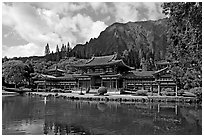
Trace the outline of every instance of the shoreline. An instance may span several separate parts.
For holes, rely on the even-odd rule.
[[[42,92],[27,92],[29,93],[25,93],[25,95],[34,95],[46,97],[65,98],[63,99],[78,100],[95,101],[101,101],[106,102],[110,101],[115,102],[141,102],[145,103],[150,102],[164,102],[181,103],[197,103],[197,99],[193,97],[188,97],[176,96],[178,97],[172,96],[142,96],[124,95],[110,93],[102,96],[100,95],[92,94],[86,93],[88,94],[81,95],[78,93],[60,93]]]

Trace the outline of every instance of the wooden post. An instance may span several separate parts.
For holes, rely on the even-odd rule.
[[[158,114],[160,111],[160,104],[158,104]]]
[[[46,90],[46,81],[44,84],[45,92]]]
[[[158,96],[160,96],[160,83],[158,83]]]
[[[101,77],[101,88],[103,85],[103,79]]]
[[[152,96],[153,94],[153,89],[152,84],[151,82],[150,89]]]
[[[123,80],[123,87],[122,87],[124,90],[125,86],[125,80]]]
[[[176,85],[175,89],[176,97],[178,96],[177,85]]]
[[[175,113],[177,116],[178,112],[178,107],[179,106],[175,105]]]
[[[90,90],[91,88],[91,77],[90,79]]]
[[[110,90],[112,86],[111,79],[110,77],[110,79]]]
[[[37,85],[37,93],[38,91],[38,83]]]
[[[78,90],[79,88],[79,84],[80,80],[78,80]]]
[[[118,89],[118,85],[117,87],[118,81],[116,77],[116,90]]]

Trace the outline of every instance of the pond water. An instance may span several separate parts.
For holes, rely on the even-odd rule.
[[[33,96],[2,96],[2,134],[4,135],[8,134],[11,135],[24,134],[39,135],[43,134],[56,135],[64,134],[77,135],[89,134],[100,135],[142,135],[146,134],[152,135],[157,134],[170,135],[183,135],[202,134],[202,113],[201,106],[186,104],[171,104],[163,103],[159,104],[153,103],[138,103],[130,104],[111,102],[102,103],[90,101],[75,101],[57,98],[48,98]]]

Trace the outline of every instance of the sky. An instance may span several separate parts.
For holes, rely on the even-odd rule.
[[[19,2],[15,3],[7,2],[3,2],[2,5],[2,57],[6,56],[10,58],[13,57],[38,56],[44,55],[44,50],[47,43],[49,43],[50,51],[56,52],[56,45],[58,44],[60,49],[62,44],[66,44],[66,46],[69,41],[69,45],[73,48],[77,44],[83,44],[87,42],[92,38],[96,38],[100,35],[101,31],[104,31],[107,27],[116,22],[124,23],[131,22],[151,20],[157,20],[165,17],[162,13],[161,3],[153,2],[155,3],[145,2],[147,3],[137,2],[68,2],[60,2],[56,3],[50,2]]]

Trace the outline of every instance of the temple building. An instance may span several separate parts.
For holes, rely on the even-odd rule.
[[[76,80],[72,74],[68,74],[63,70],[59,69],[56,67],[55,69],[51,69],[47,71],[47,74],[39,74],[37,75],[33,78],[34,82],[37,86],[37,90],[40,89],[51,89],[55,88],[69,90],[74,89],[76,86],[77,85]]]
[[[113,54],[115,55],[104,56],[96,57],[93,56],[90,60],[83,64],[73,66],[75,67],[80,70],[81,70],[81,74],[75,77],[78,79],[78,87],[89,88],[87,87],[93,88],[97,88],[101,86],[105,86],[106,87],[110,90],[117,90],[118,88],[122,88],[123,82],[122,75],[133,69],[135,69],[127,65],[122,61],[124,60],[118,60],[117,58],[117,54]]]
[[[102,86],[106,87],[109,92],[114,91],[118,91],[123,88],[125,90],[132,91],[136,91],[141,89],[143,90],[147,90],[150,92],[158,93],[158,95],[161,95],[161,91],[166,88],[170,88],[175,91],[175,95],[177,95],[177,85],[172,79],[168,68],[171,63],[167,62],[161,62],[156,64],[159,70],[153,71],[136,70],[133,68],[125,64],[122,59],[117,59],[117,54],[112,54],[114,55],[102,56],[96,57],[94,56],[85,63],[71,66],[77,68],[77,72],[74,74],[68,74],[63,70],[57,69],[57,68],[49,70],[47,75],[41,74],[35,80],[35,84],[36,82],[38,88],[50,88],[73,89],[81,89],[85,90],[92,89],[97,89]]]

